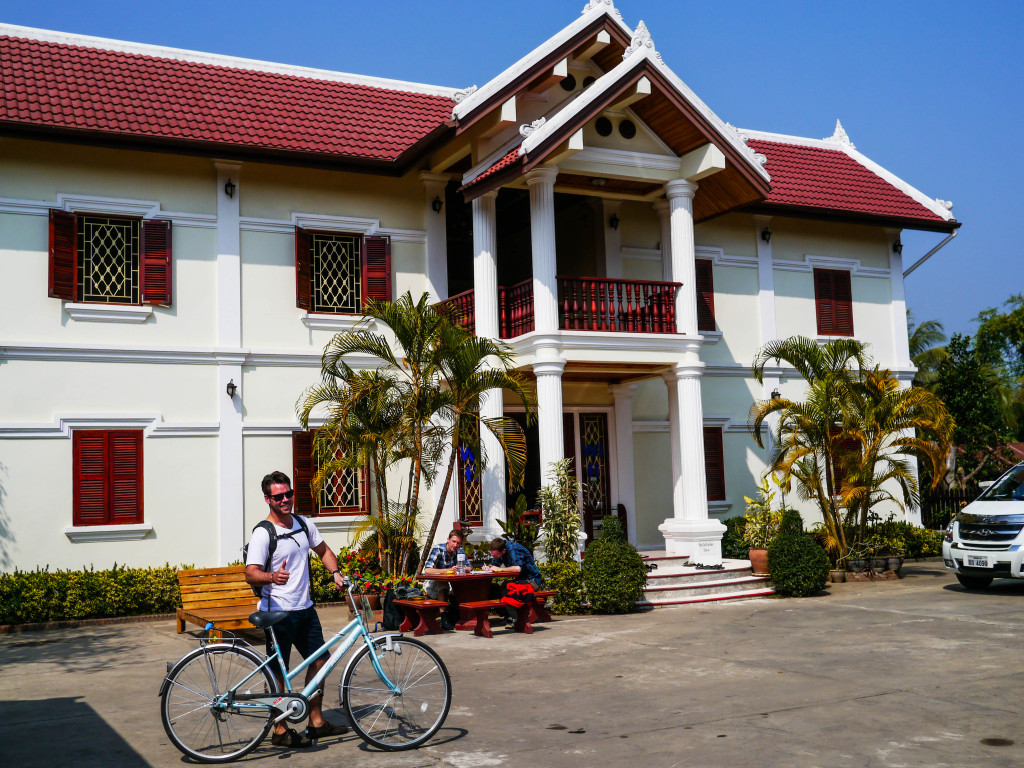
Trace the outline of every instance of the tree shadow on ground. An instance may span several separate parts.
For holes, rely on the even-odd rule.
[[[35,700],[0,701],[0,740],[3,744],[3,765],[8,766],[72,765],[76,768],[148,768],[149,764],[100,716],[87,704],[76,697]]]
[[[9,471],[6,465],[0,462],[0,572],[13,571],[13,554],[15,541],[10,515],[7,509],[7,493],[6,488]]]
[[[53,664],[68,672],[89,674],[109,670],[112,658],[121,658],[123,654],[130,654],[138,650],[138,643],[127,637],[110,637],[117,629],[98,628],[92,630],[25,632],[0,637],[0,668],[12,668],[18,665],[32,664],[36,665]]]

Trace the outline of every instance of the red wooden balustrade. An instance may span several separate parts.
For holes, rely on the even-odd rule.
[[[559,295],[558,302],[559,328],[563,330],[579,330],[605,332],[653,333],[675,333],[675,298],[681,284],[664,282],[557,276]],[[534,330],[534,307],[532,278],[510,287],[499,287],[499,332],[502,339],[515,338]],[[451,314],[458,323],[475,330],[475,302],[473,289],[451,297],[437,305],[439,310]]]
[[[581,330],[611,332],[650,333],[676,333],[675,298],[681,284],[668,282],[558,276],[559,294],[559,327],[564,330]]]

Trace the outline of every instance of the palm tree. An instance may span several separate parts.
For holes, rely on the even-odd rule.
[[[843,426],[840,439],[853,443],[857,449],[846,452],[842,458],[844,477],[840,490],[840,503],[849,510],[858,529],[857,542],[865,543],[868,516],[872,507],[884,500],[892,501],[902,509],[915,503],[919,496],[919,487],[909,459],[915,457],[928,464],[934,487],[940,482],[955,423],[941,400],[934,394],[920,387],[903,388],[889,370],[876,368],[867,371],[849,388],[843,401]],[[902,501],[889,490],[894,485],[901,491]]]
[[[468,331],[431,307],[426,293],[415,303],[409,291],[393,302],[370,302],[362,314],[377,325],[372,331],[367,323],[335,335],[325,348],[321,367],[322,383],[308,390],[298,412],[301,423],[307,426],[314,411],[325,411],[325,423],[316,430],[320,456],[339,457],[324,464],[315,482],[322,484],[333,468],[361,466],[368,456],[373,464],[381,520],[377,535],[396,527],[393,505],[386,492],[386,471],[399,459],[409,460],[408,489],[397,532],[404,543],[413,540],[422,481],[432,482],[443,449],[458,442],[463,424],[469,420],[480,393],[496,388],[511,389],[529,404],[522,378],[510,368],[511,353],[501,342],[475,339]],[[475,419],[495,435],[510,466],[510,482],[521,477],[525,462],[525,437],[514,420],[505,418]],[[370,358],[378,368],[355,372],[346,361],[354,357]],[[427,542],[432,540],[444,499],[442,494]],[[397,566],[401,573],[407,570],[411,548]],[[446,493],[456,452],[452,451],[444,489]]]
[[[935,392],[938,382],[937,366],[948,356],[944,345],[947,340],[942,323],[937,320],[929,320],[915,326],[911,309],[906,309],[907,319],[910,357],[914,365],[918,370],[914,380],[914,385]]]

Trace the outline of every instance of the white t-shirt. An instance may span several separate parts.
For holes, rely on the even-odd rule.
[[[276,571],[283,565],[289,573],[289,580],[283,585],[267,584],[262,587],[263,596],[259,605],[259,610],[274,610],[295,611],[310,607],[313,603],[309,596],[309,551],[319,545],[323,540],[316,527],[308,518],[304,518],[310,536],[308,541],[293,513],[292,531],[298,531],[291,538],[280,538],[291,531],[275,524],[278,540],[271,563],[270,572]],[[260,569],[264,568],[269,548],[269,534],[262,528],[256,528],[250,538],[245,565],[257,565]]]

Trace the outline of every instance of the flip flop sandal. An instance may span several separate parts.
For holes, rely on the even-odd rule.
[[[333,724],[325,720],[321,726],[310,726],[309,730],[314,736],[314,738],[320,738],[343,735],[349,731],[348,726]]]
[[[289,748],[307,748],[312,746],[312,741],[304,735],[298,733],[292,728],[287,728],[283,733],[273,733],[271,741],[274,746],[281,746]]]

